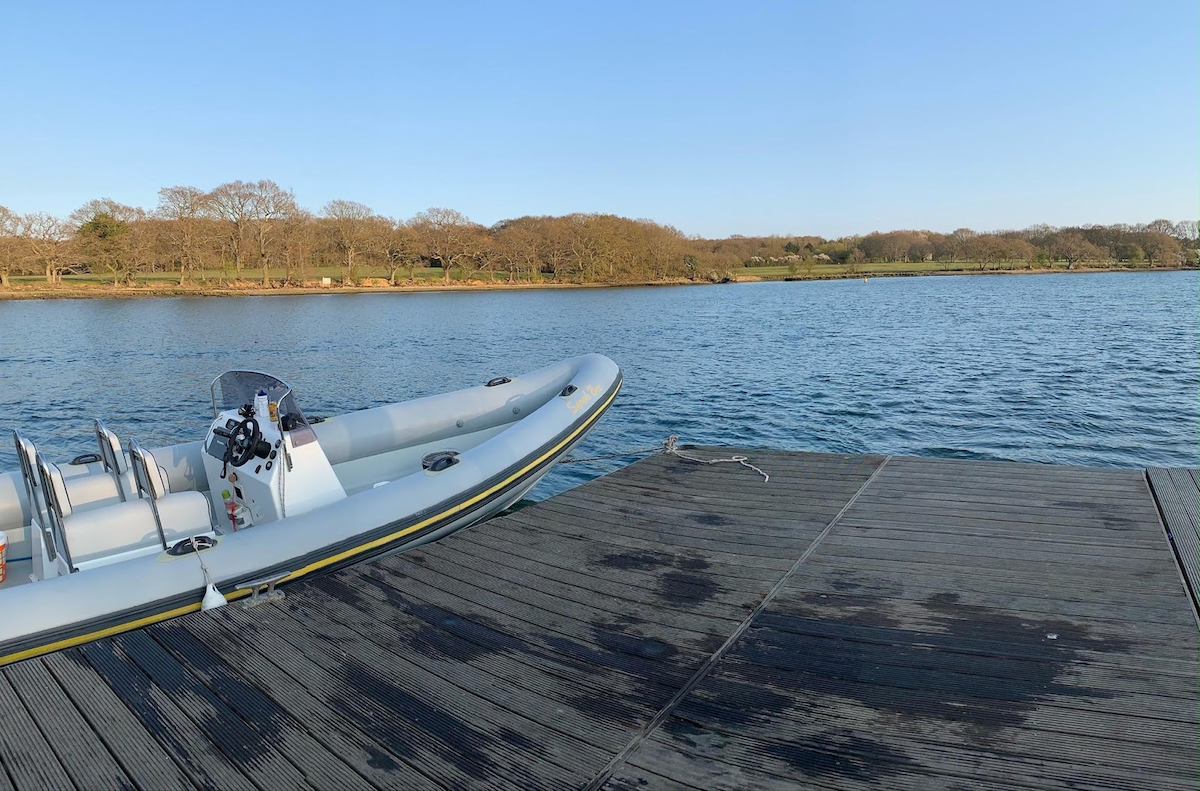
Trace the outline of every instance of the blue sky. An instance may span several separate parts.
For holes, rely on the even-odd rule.
[[[672,2],[395,4],[389,2],[11,3],[0,14],[0,203],[18,211],[69,212],[88,199],[102,196],[151,207],[161,186],[272,178],[314,210],[333,197],[358,200],[389,216],[404,217],[431,206],[451,206],[486,224],[512,216],[592,211],[651,218],[699,235],[809,233],[830,236],[892,228],[1012,228],[1034,223],[1129,222],[1198,217],[1200,157],[1197,2]]]

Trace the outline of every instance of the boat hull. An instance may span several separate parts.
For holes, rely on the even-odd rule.
[[[251,595],[250,581],[277,576],[280,585],[425,544],[495,515],[518,501],[578,443],[611,405],[623,383],[619,367],[601,355],[586,355],[510,381],[505,392],[459,391],[447,403],[484,404],[480,399],[501,399],[509,413],[528,412],[510,425],[495,425],[495,409],[462,409],[483,427],[487,440],[461,454],[459,463],[443,472],[411,474],[358,492],[345,499],[307,513],[219,537],[215,548],[175,558],[164,553],[0,591],[5,618],[0,620],[0,666],[199,610],[206,582],[200,559],[219,590],[232,602]],[[316,427],[319,441],[336,460],[346,455],[348,448],[369,446],[381,431],[366,432],[364,413],[352,413]],[[193,444],[155,451],[156,458],[163,458],[172,483],[199,476]],[[431,406],[436,398],[379,408],[375,419],[417,414],[412,404]]]

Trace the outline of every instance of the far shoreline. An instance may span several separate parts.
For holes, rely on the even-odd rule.
[[[843,273],[808,276],[798,275],[759,275],[745,274],[713,281],[680,279],[637,282],[605,283],[501,282],[474,280],[447,283],[436,281],[426,284],[317,285],[265,287],[246,282],[222,286],[163,284],[125,286],[66,284],[22,284],[0,289],[0,301],[99,299],[156,299],[210,297],[245,297],[353,294],[394,294],[626,288],[686,286],[705,286],[771,282],[815,282],[822,281],[941,276],[1031,275],[1170,272],[1197,271],[1196,267],[1132,267],[1106,266],[1100,267],[977,270],[973,269]]]

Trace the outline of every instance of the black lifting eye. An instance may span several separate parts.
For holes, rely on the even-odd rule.
[[[423,457],[422,462],[423,469],[434,472],[441,472],[453,466],[459,462],[459,452],[452,450],[432,452]]]
[[[571,395],[579,389],[574,385],[572,384],[567,386],[560,392],[559,397],[566,397]]]
[[[509,377],[501,376],[502,377],[497,377],[490,380],[484,385],[487,387],[492,387],[501,385],[509,383],[512,381]]]
[[[91,463],[96,463],[101,461],[100,455],[96,453],[84,453],[72,459],[69,463],[71,465],[83,465]]]
[[[212,537],[200,535],[192,538],[182,540],[171,546],[167,551],[171,556],[178,556],[187,554],[198,551],[210,549],[216,545],[216,541]]]

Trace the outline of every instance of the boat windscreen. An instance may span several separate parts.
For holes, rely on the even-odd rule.
[[[222,410],[233,410],[245,404],[253,404],[255,397],[260,390],[265,391],[269,402],[277,403],[280,421],[285,430],[290,431],[294,447],[314,440],[315,436],[310,425],[296,402],[293,391],[287,383],[269,374],[259,372],[234,370],[226,372],[215,379],[210,387],[214,417]]]
[[[269,401],[279,403],[282,407],[284,398],[292,392],[289,385],[276,377],[259,372],[234,370],[223,373],[214,380],[211,390],[214,412],[214,417],[219,411],[235,409],[245,404],[253,404],[255,397],[260,390],[265,391]]]

